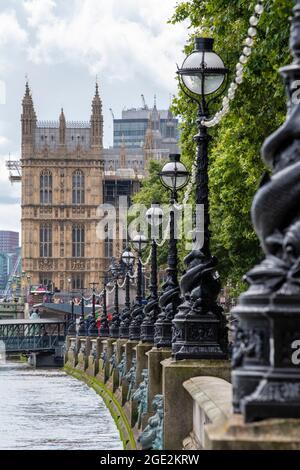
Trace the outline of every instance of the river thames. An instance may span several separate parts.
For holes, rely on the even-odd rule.
[[[118,431],[111,416],[102,399],[86,385],[69,376],[62,371],[53,369],[33,369],[25,364],[9,362],[0,365],[0,450],[9,450],[113,450],[122,449]]]

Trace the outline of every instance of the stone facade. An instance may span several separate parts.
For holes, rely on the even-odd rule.
[[[63,291],[74,291],[89,287],[92,282],[102,283],[103,274],[110,264],[112,257],[118,258],[127,245],[126,231],[119,221],[119,196],[126,196],[129,206],[133,195],[139,190],[142,179],[146,176],[150,160],[165,160],[170,153],[178,153],[177,136],[163,138],[159,129],[160,115],[155,104],[154,108],[141,115],[148,122],[145,134],[145,140],[139,148],[127,147],[123,138],[120,147],[103,148],[103,124],[102,105],[97,84],[93,102],[90,122],[79,122],[67,121],[63,109],[58,121],[38,121],[29,85],[27,84],[22,104],[23,110],[21,118],[22,128],[22,147],[21,168],[18,162],[8,162],[11,182],[22,181],[22,270],[31,278],[31,284],[49,285]],[[103,203],[115,205],[117,218],[116,231],[117,239],[98,240],[96,236],[96,227],[101,218],[96,215],[98,206]],[[177,122],[169,111],[160,111],[168,125],[175,126]]]
[[[62,109],[59,122],[38,122],[28,83],[23,101],[22,130],[22,267],[31,278],[31,284],[49,284],[61,290],[87,288],[91,282],[98,282],[103,273],[104,265],[104,244],[96,238],[96,226],[98,222],[96,215],[97,207],[102,203],[103,171],[102,157],[103,145],[103,128],[102,105],[97,84],[92,106],[92,113],[90,123],[67,122]]]

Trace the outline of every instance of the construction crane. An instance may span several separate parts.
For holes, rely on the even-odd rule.
[[[148,110],[149,108],[147,104],[146,103],[145,97],[144,94],[141,94],[143,105],[143,109]]]
[[[108,109],[110,110],[113,120],[115,120],[115,116],[113,111],[112,108]]]
[[[21,162],[20,160],[16,161],[12,161],[10,158],[10,153],[9,155],[9,159],[6,163],[6,167],[9,171],[9,179],[12,184],[17,182],[21,182],[22,176],[21,166]]]
[[[4,298],[7,298],[12,295],[12,288],[14,280],[14,279],[19,271],[20,270],[21,260],[21,255],[19,254],[17,259],[13,267],[12,271],[9,276],[6,287],[4,293]]]

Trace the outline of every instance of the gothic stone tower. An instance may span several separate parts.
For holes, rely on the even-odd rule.
[[[103,147],[103,126],[102,105],[97,84],[92,106],[91,122],[67,122],[63,110],[58,122],[38,122],[28,83],[23,101],[22,126],[22,254],[23,270],[31,277],[31,284],[51,285],[61,290],[76,290],[89,287],[90,282],[98,282],[103,273],[104,265],[103,243],[96,238],[96,226],[98,222],[96,216],[97,207],[102,203],[103,168],[101,159]]]

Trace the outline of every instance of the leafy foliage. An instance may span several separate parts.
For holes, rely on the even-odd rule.
[[[270,0],[264,2],[265,9],[258,28],[258,33],[252,55],[246,67],[244,83],[239,87],[235,100],[231,104],[231,112],[218,127],[210,131],[213,137],[210,152],[210,188],[212,251],[219,259],[219,267],[224,282],[233,287],[235,294],[243,290],[242,275],[259,260],[261,253],[258,241],[251,224],[250,210],[252,200],[264,170],[260,155],[260,148],[265,138],[283,123],[286,112],[286,104],[284,88],[278,69],[291,61],[288,49],[289,25],[288,19],[294,0]],[[190,42],[185,46],[185,53],[190,53],[193,48],[193,37],[198,36],[211,36],[215,38],[215,51],[222,56],[228,68],[235,74],[235,66],[241,53],[249,25],[249,18],[254,10],[255,0],[189,0],[178,4],[170,23],[187,21],[191,32]],[[182,117],[181,150],[183,159],[190,168],[196,151],[193,137],[196,133],[196,105],[190,102],[179,87],[179,96],[173,100],[173,112]],[[142,191],[137,197],[149,202],[160,193],[164,197],[163,190],[150,174],[149,180],[145,182]],[[220,106],[220,100],[216,108],[211,110],[213,114]]]

